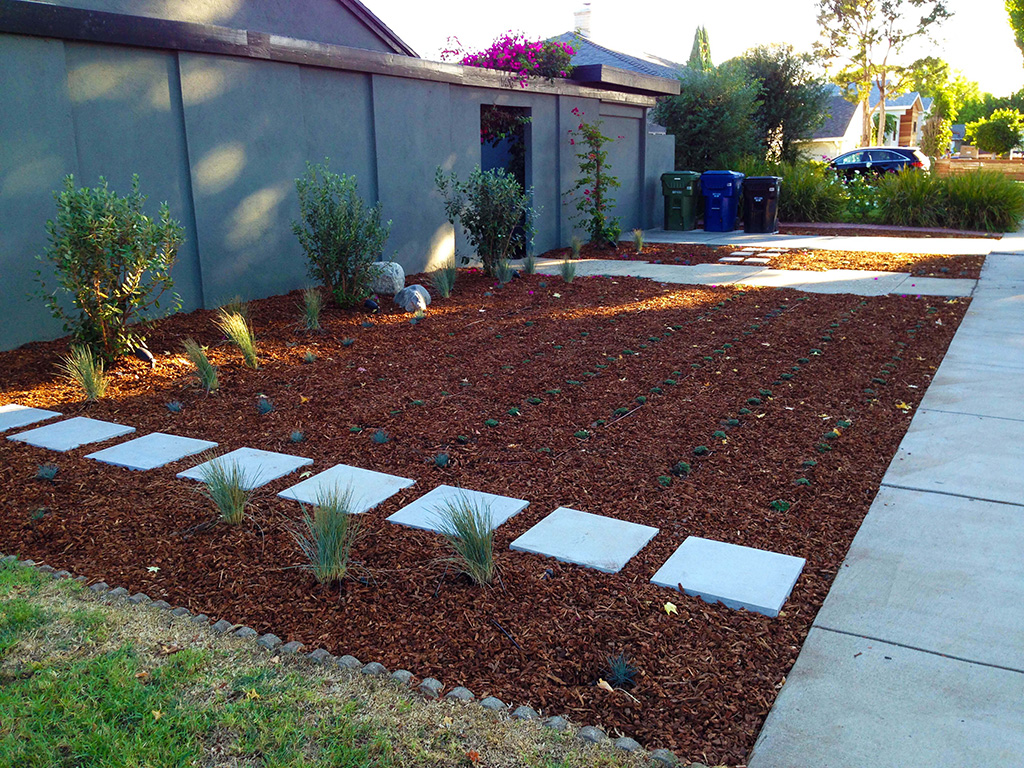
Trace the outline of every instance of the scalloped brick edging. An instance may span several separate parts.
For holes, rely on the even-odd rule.
[[[402,669],[389,673],[385,666],[377,662],[363,663],[351,655],[336,657],[321,647],[307,653],[304,644],[298,641],[284,642],[271,632],[261,635],[252,628],[222,619],[212,623],[206,614],[194,614],[183,606],[174,607],[164,600],[153,600],[143,593],[130,594],[124,587],[111,588],[107,583],[99,581],[86,587],[100,601],[111,603],[123,600],[125,604],[166,611],[172,617],[206,626],[215,634],[255,640],[256,645],[268,651],[303,656],[313,664],[337,666],[356,674],[387,678],[404,687],[410,688],[415,677],[412,672]],[[524,704],[510,712],[512,706],[491,695],[479,701],[469,688],[459,686],[452,688],[442,697],[445,686],[440,680],[429,677],[421,680],[418,689],[425,699],[471,702],[493,712],[506,715],[515,720],[539,722],[543,727],[566,733],[573,727],[569,720],[559,715],[542,718],[537,711]],[[600,727],[582,726],[575,729],[575,736],[580,742],[598,747],[611,746],[617,750],[634,754],[643,752],[642,746],[632,738],[623,736],[612,740]],[[71,579],[84,584],[88,580],[83,576],[76,577],[67,570],[55,570],[52,566],[19,559],[15,555],[0,556],[0,564],[15,564],[33,568],[56,579]],[[680,767],[686,765],[670,750],[659,748],[647,753],[651,768]],[[707,768],[701,763],[690,763],[688,768]]]

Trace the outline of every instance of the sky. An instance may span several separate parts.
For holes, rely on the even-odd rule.
[[[787,42],[799,50],[809,50],[818,34],[815,0],[591,0],[593,41],[627,53],[648,53],[684,63],[689,56],[695,27],[702,24],[708,29],[713,62],[717,64],[760,44]],[[509,30],[523,31],[529,39],[547,38],[573,29],[573,12],[583,7],[583,0],[517,0],[513,3],[473,0],[364,0],[368,7],[424,58],[438,59],[450,36],[456,36],[466,49],[483,49],[496,37]],[[938,30],[934,44],[910,53],[910,60],[925,55],[937,55],[989,92],[1003,97],[1024,87],[1024,58],[1015,45],[1002,0],[947,0],[947,6],[955,15]]]

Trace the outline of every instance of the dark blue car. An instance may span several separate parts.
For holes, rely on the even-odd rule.
[[[873,174],[877,175],[905,170],[928,170],[930,166],[930,159],[917,148],[905,147],[869,147],[854,150],[843,154],[831,161],[830,166],[835,172],[847,178],[860,174]]]

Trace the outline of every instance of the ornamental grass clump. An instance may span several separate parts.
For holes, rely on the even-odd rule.
[[[507,259],[500,259],[495,262],[493,269],[494,277],[498,280],[501,285],[505,285],[513,279],[515,273],[511,265]]]
[[[443,298],[449,298],[455,287],[457,276],[457,266],[454,256],[447,260],[441,266],[430,273],[430,279],[433,286]]]
[[[92,350],[87,346],[73,346],[70,352],[62,357],[58,365],[65,379],[78,386],[84,391],[87,401],[94,402],[103,397],[107,390],[109,381],[104,371],[104,366],[102,360],[94,355]]]
[[[572,283],[576,275],[576,266],[574,262],[569,260],[563,260],[560,266],[560,274],[565,283]]]
[[[323,304],[323,299],[321,291],[316,287],[305,289],[302,294],[302,301],[300,307],[302,312],[301,319],[301,323],[304,330],[318,332],[322,330],[320,319],[321,312]]]
[[[244,362],[247,367],[254,369],[258,369],[258,357],[255,338],[251,328],[242,314],[229,312],[222,310],[218,312],[215,323],[221,331],[242,353]]]
[[[78,343],[89,347],[96,356],[108,362],[145,344],[138,321],[154,316],[165,293],[171,290],[170,312],[181,307],[180,298],[171,291],[173,284],[170,272],[183,239],[183,228],[171,218],[167,204],[161,204],[157,218],[151,219],[142,212],[146,197],[140,193],[138,176],[133,176],[131,192],[123,197],[109,190],[106,180],[101,177],[99,187],[76,189],[73,175],[64,178],[64,190],[56,193],[57,217],[45,223],[50,244],[38,260],[53,271],[56,288],[48,287],[49,274],[39,271],[40,294],[54,317],[64,321],[64,330],[71,332]]]
[[[218,369],[209,360],[206,353],[206,348],[201,346],[193,338],[186,338],[183,343],[184,350],[186,355],[195,368],[195,372],[206,392],[211,392],[219,387]]]
[[[644,245],[644,231],[638,228],[632,230],[633,241],[636,254],[638,255],[642,254]]]
[[[292,228],[306,254],[309,276],[326,289],[339,306],[348,307],[361,302],[370,295],[369,286],[376,273],[373,263],[382,257],[384,246],[390,234],[391,221],[382,224],[382,208],[380,203],[369,208],[358,193],[356,177],[330,172],[326,158],[322,164],[307,164],[307,173],[296,181],[301,219],[292,223]]]
[[[535,256],[531,254],[523,258],[523,268],[525,273],[531,275],[536,273],[537,265],[537,260]]]
[[[237,461],[226,461],[218,459],[210,459],[200,468],[201,493],[212,501],[218,511],[221,521],[228,524],[235,525],[242,523],[256,486],[255,478],[250,478],[245,469]]]
[[[351,551],[359,535],[359,523],[352,511],[352,489],[334,489],[319,491],[311,515],[304,507],[302,525],[293,527],[290,534],[306,560],[300,567],[310,571],[319,584],[329,585],[340,582],[348,572]]]
[[[602,673],[602,679],[606,680],[612,687],[625,689],[632,688],[635,684],[635,678],[638,671],[631,659],[625,652],[607,656],[605,666]]]
[[[493,551],[493,524],[490,509],[485,505],[472,501],[464,496],[443,506],[437,513],[438,529],[454,553],[449,561],[458,564],[466,575],[476,584],[483,586],[491,583],[497,572]]]

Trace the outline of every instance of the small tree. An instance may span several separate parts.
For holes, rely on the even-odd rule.
[[[710,72],[714,67],[711,59],[709,37],[705,26],[697,26],[695,33],[691,53],[686,65],[689,69],[704,73]]]
[[[1024,115],[1015,110],[1003,109],[994,110],[992,117],[967,124],[965,131],[966,140],[983,151],[998,154],[1004,154],[1019,146],[1024,136]]]
[[[950,151],[952,140],[952,133],[951,122],[940,115],[933,115],[924,122],[922,132],[921,150],[930,157],[943,157]]]
[[[610,190],[622,186],[617,178],[609,173],[610,166],[607,159],[607,151],[604,146],[614,140],[600,133],[601,121],[589,123],[582,120],[585,113],[574,107],[571,113],[581,120],[576,129],[569,129],[570,144],[579,148],[576,155],[579,161],[580,176],[563,196],[570,199],[576,195],[575,207],[577,212],[570,218],[581,225],[589,233],[591,244],[617,244],[621,229],[619,218],[608,215],[614,208],[614,199],[610,195]]]
[[[57,287],[49,292],[41,271],[37,273],[44,298],[54,317],[64,321],[64,329],[106,361],[110,361],[144,343],[144,337],[131,326],[153,309],[159,309],[161,296],[173,287],[170,271],[182,242],[183,228],[170,217],[167,203],[160,204],[158,221],[150,218],[141,211],[146,198],[140,193],[138,175],[132,177],[132,191],[123,197],[109,190],[106,180],[100,177],[100,186],[93,189],[75,187],[74,176],[64,178],[64,190],[56,193],[57,218],[46,222],[49,246],[39,260],[53,266]],[[60,300],[68,295],[76,313],[68,313]],[[173,293],[172,313],[181,307],[180,297]]]
[[[330,172],[326,158],[323,164],[307,164],[307,173],[296,181],[302,221],[293,221],[292,228],[306,254],[311,278],[324,286],[340,306],[350,306],[364,299],[369,293],[368,286],[374,275],[373,262],[379,260],[390,232],[391,222],[381,223],[381,203],[369,208],[359,196],[355,177]]]
[[[493,275],[496,264],[508,258],[510,254],[526,245],[532,233],[532,220],[534,212],[530,205],[532,189],[524,190],[516,180],[503,169],[483,171],[478,165],[465,182],[460,182],[454,172],[447,176],[439,166],[435,175],[435,183],[443,198],[446,215],[452,226],[458,220],[481,259],[486,274]]]

